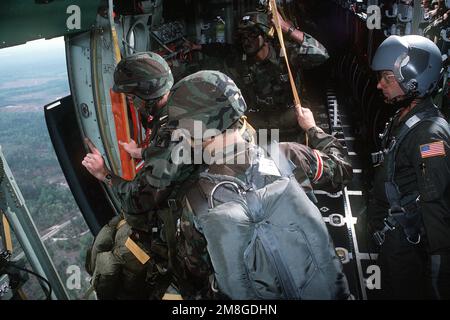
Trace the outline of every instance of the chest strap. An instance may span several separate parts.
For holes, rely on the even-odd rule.
[[[420,213],[418,209],[419,191],[417,190],[412,194],[406,195],[402,195],[398,186],[395,181],[396,158],[401,144],[411,131],[424,121],[429,121],[438,125],[443,128],[448,132],[448,123],[440,116],[437,111],[427,111],[416,114],[405,122],[396,136],[394,136],[391,142],[384,152],[384,159],[386,166],[387,173],[385,185],[385,194],[389,204],[388,217],[384,219],[385,228],[375,233],[374,237],[377,243],[381,245],[384,241],[384,236],[385,232],[389,231],[401,226],[408,241],[413,244],[418,244],[420,241],[420,233],[422,226],[422,221]]]

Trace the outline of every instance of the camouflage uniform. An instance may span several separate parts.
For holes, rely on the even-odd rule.
[[[117,66],[114,75],[114,91],[134,95],[135,103],[137,108],[153,116],[154,120],[149,124],[152,129],[152,148],[146,152],[144,167],[132,181],[126,181],[116,176],[112,176],[112,190],[120,202],[126,219],[133,227],[148,232],[148,224],[151,213],[158,205],[165,193],[164,189],[183,176],[183,170],[170,163],[170,153],[171,149],[170,136],[165,140],[155,141],[156,133],[163,123],[165,118],[166,108],[156,109],[154,105],[160,98],[169,92],[173,85],[173,77],[170,68],[164,59],[156,53],[150,52],[143,52],[123,58]]]
[[[197,113],[191,112],[188,123],[183,107],[187,105],[194,110],[204,105],[205,101],[214,97],[214,92],[208,92],[204,99],[190,100],[186,101],[186,86],[192,91],[200,91],[205,89],[196,87],[204,84],[195,82],[199,75],[195,74],[183,79],[172,88],[167,107],[161,110],[160,115],[169,112],[171,120],[160,128],[155,127],[156,133],[151,142],[151,146],[143,151],[145,162],[144,167],[139,171],[133,181],[126,181],[114,175],[112,179],[112,189],[120,202],[128,221],[133,220],[133,216],[146,216],[158,206],[162,199],[166,198],[168,194],[167,188],[173,184],[182,182],[195,170],[191,164],[173,164],[171,157],[173,148],[178,144],[170,141],[172,132],[175,128],[183,128],[191,132],[193,137],[193,121],[205,120],[196,117]],[[218,118],[210,120],[210,126],[204,129],[216,128],[230,123]],[[208,76],[214,79],[209,80],[226,83],[227,80],[219,79],[220,73],[209,72]],[[141,220],[135,227],[148,231],[148,225]],[[229,91],[227,99],[234,99],[235,92]],[[183,125],[179,124],[180,119],[183,119]],[[237,121],[230,117],[230,121]],[[227,100],[222,103],[226,104]]]
[[[92,277],[91,283],[96,292],[98,300],[161,299],[170,283],[171,279],[168,275],[161,272],[162,266],[167,266],[166,258],[161,258],[162,255],[153,254],[153,252],[157,252],[160,245],[157,241],[153,241],[144,233],[134,230],[120,215],[112,219],[108,224],[104,226],[96,237],[93,246],[88,251],[86,258],[86,270]],[[137,246],[147,254],[151,255],[151,259],[144,264],[139,261],[126,245],[127,239],[132,239]]]
[[[124,212],[128,215],[138,215],[147,213],[157,206],[160,195],[165,193],[163,189],[168,187],[173,183],[184,181],[191,174],[193,169],[191,165],[178,165],[173,163],[171,159],[172,149],[177,143],[170,143],[172,130],[183,128],[187,130],[194,136],[193,121],[204,121],[203,113],[194,111],[199,110],[209,101],[215,98],[215,94],[223,93],[211,91],[209,87],[201,87],[209,85],[208,80],[212,83],[222,83],[226,86],[232,83],[231,79],[218,72],[208,72],[206,82],[195,81],[200,77],[196,74],[184,78],[172,88],[167,107],[170,121],[160,128],[152,141],[152,146],[144,151],[145,162],[144,167],[136,176],[133,181],[126,181],[118,177],[113,177],[113,184],[112,189],[120,201]],[[203,129],[226,128],[238,119],[233,118],[231,110],[228,111],[225,107],[229,101],[240,100],[239,104],[246,105],[240,92],[230,91],[225,91],[225,100],[219,103],[214,99],[216,106],[224,111],[216,119],[209,119],[208,125]],[[203,92],[207,90],[208,94],[194,100],[188,100],[188,92]],[[187,104],[192,112],[188,115],[184,112]],[[136,227],[142,228],[143,224]]]
[[[238,122],[246,109],[246,104],[239,89],[229,77],[222,73],[215,71],[201,71],[185,78],[174,86],[172,94],[168,102],[168,126],[185,130],[194,136],[194,122],[202,122],[204,131],[210,129],[216,129],[221,132]],[[183,198],[185,194],[197,181],[198,173],[205,170],[208,166],[202,165],[197,167],[188,180],[179,188],[179,192],[172,195],[178,205],[175,215],[179,222],[176,237],[176,254],[174,263],[177,267],[176,278],[179,289],[184,299],[203,299],[212,298],[216,295],[210,290],[209,279],[214,274],[206,248],[205,238],[195,229],[190,212],[184,205]],[[246,130],[242,136],[249,141],[253,138]]]
[[[167,198],[195,171],[195,166],[190,164],[176,165],[171,162],[171,154],[174,144],[166,146],[157,146],[148,148],[147,157],[144,166],[132,181],[128,181],[116,176],[112,176],[112,190],[121,204],[121,216],[114,218],[108,225],[104,227],[96,238],[92,249],[93,253],[87,255],[92,277],[92,283],[100,299],[161,299],[172,281],[169,265],[168,250],[166,239],[162,233],[164,228],[164,222],[161,218],[161,214],[168,211],[168,205]],[[126,244],[129,239],[133,240],[139,248],[145,252],[151,258],[142,264]],[[117,218],[124,219],[124,224],[115,230],[116,226],[115,222]],[[112,234],[110,243],[104,241],[103,233]]]
[[[121,202],[123,211],[128,224],[127,235],[136,239],[145,239],[137,243],[152,256],[143,274],[141,265],[139,280],[145,278],[148,285],[144,295],[153,298],[159,298],[172,279],[185,299],[213,298],[218,296],[211,289],[210,283],[213,273],[204,237],[196,230],[189,208],[181,206],[184,190],[189,190],[196,180],[198,173],[206,169],[205,165],[175,164],[171,161],[171,153],[177,142],[171,142],[170,136],[173,129],[182,128],[193,134],[193,121],[200,121],[205,124],[203,129],[217,129],[221,132],[237,122],[246,109],[245,101],[233,81],[219,72],[205,71],[186,77],[173,87],[167,106],[168,120],[155,137],[153,145],[145,151],[145,166],[130,183],[114,176],[112,189]],[[335,138],[311,129],[310,136],[312,145],[317,148],[323,162],[324,174],[313,182],[322,183],[332,182],[334,188],[345,182],[349,173],[344,157],[340,157],[342,150]],[[308,147],[292,143],[282,145],[282,149],[293,162],[300,165],[295,172],[296,178],[300,181],[314,180],[318,170],[317,153]],[[228,168],[236,174],[244,173],[249,164],[244,164]],[[167,242],[171,234],[176,234],[176,251],[171,254],[170,246]],[[252,131],[242,130],[244,140],[248,142],[252,140]],[[205,107],[212,109],[213,116],[205,116]],[[136,265],[136,259],[131,254],[127,262]],[[126,251],[122,241],[116,240],[115,247],[122,247]],[[169,280],[170,273],[160,273],[168,269],[173,272],[174,278]],[[177,224],[170,229],[164,226],[178,220]],[[212,173],[215,169],[215,165],[208,167]],[[151,229],[158,230],[158,234],[150,233]],[[162,228],[165,236],[159,236]],[[171,202],[176,204],[170,207]]]
[[[160,115],[153,125],[156,133],[153,137],[151,146],[144,151],[145,165],[131,182],[112,175],[112,190],[121,204],[122,214],[127,222],[115,230],[117,224],[116,217],[105,227],[96,239],[88,259],[89,269],[93,275],[93,284],[102,299],[160,298],[171,281],[170,275],[173,271],[177,282],[182,281],[181,273],[171,257],[169,241],[171,233],[166,226],[172,224],[172,209],[169,204],[178,192],[183,181],[193,174],[196,168],[193,164],[175,164],[172,160],[172,152],[179,142],[172,140],[172,131],[176,128],[192,129],[191,123],[186,121],[189,117],[183,113],[181,106],[188,104],[191,109],[190,120],[199,120],[209,124],[205,129],[227,127],[239,119],[232,115],[232,110],[227,111],[225,105],[231,101],[240,106],[240,115],[245,109],[245,103],[239,91],[226,90],[232,83],[225,75],[211,72],[201,76],[195,75],[187,77],[179,82],[185,85],[175,85],[169,99],[171,122],[166,122],[162,120],[168,108],[161,109],[154,115]],[[203,105],[209,98],[220,104],[220,99],[224,99],[221,116],[208,121],[194,111]],[[151,259],[143,265],[130,252],[125,245],[128,238],[135,240],[139,247],[150,255]],[[207,91],[209,95],[195,101],[186,100],[186,85],[190,91],[202,92]],[[138,293],[133,294],[122,291],[128,286],[139,281],[146,282],[146,287],[141,282]],[[210,83],[222,83],[224,91],[213,92],[206,86]],[[183,286],[184,290],[190,285],[186,282]],[[207,78],[203,82],[197,80]],[[124,278],[123,272],[129,276]]]
[[[325,190],[329,192],[338,192],[352,180],[352,168],[350,161],[346,152],[338,139],[324,132],[315,126],[307,131],[309,142],[309,146],[293,142],[280,143],[280,147],[285,154],[297,167],[294,171],[295,177],[305,190],[318,189]]]
[[[170,68],[165,60],[157,54],[152,52],[142,52],[127,57],[121,60],[117,66],[114,73],[114,83],[113,90],[120,93],[132,94],[134,96],[133,101],[134,107],[141,113],[143,127],[151,130],[150,142],[154,141],[158,129],[163,125],[167,115],[167,110],[165,106],[159,109],[155,107],[155,103],[171,90],[174,82],[174,79]]]
[[[190,174],[192,169],[189,165],[181,168],[170,163],[170,153],[172,146],[169,139],[165,141],[159,140],[152,149],[148,150],[144,168],[136,176],[133,181],[126,181],[116,176],[111,176],[112,190],[121,204],[122,215],[114,218],[100,231],[87,255],[86,269],[92,276],[92,283],[99,299],[160,299],[170,284],[171,279],[165,271],[167,267],[167,247],[157,234],[150,231],[160,228],[155,210],[165,206],[164,200],[171,191],[167,188]],[[143,112],[155,113],[156,119],[152,124],[155,134],[159,126],[164,109],[155,110],[154,104],[169,91],[173,84],[173,77],[169,67],[162,57],[151,52],[143,52],[122,59],[117,66],[114,75],[114,91],[134,95],[135,105]],[[137,247],[152,258],[146,262],[141,262],[127,246],[126,242],[133,240]]]
[[[202,234],[196,229],[192,208],[187,205],[183,199],[187,191],[198,195],[207,204],[203,194],[196,183],[200,172],[207,170],[210,174],[224,174],[244,178],[249,165],[252,151],[258,147],[251,143],[251,134],[246,130],[241,130],[245,143],[245,161],[241,164],[215,164],[200,166],[192,174],[181,186],[178,193],[172,196],[177,203],[178,208],[175,218],[179,220],[176,241],[176,262],[179,266],[177,277],[180,291],[185,299],[223,298],[220,293],[214,292],[211,288],[214,271],[208,254],[206,241]],[[236,121],[236,112],[241,115],[245,110],[245,101],[240,97],[229,100],[230,97],[236,97],[237,89],[228,77],[221,76],[219,72],[203,71],[186,78],[191,81],[174,86],[175,93],[171,98],[168,104],[169,112],[169,124],[183,128],[191,132],[193,120],[202,121],[205,129],[216,128],[221,132]],[[281,149],[298,167],[294,172],[296,178],[304,185],[312,185],[304,182],[311,181],[319,186],[331,185],[333,190],[339,189],[350,180],[352,171],[343,149],[336,138],[326,134],[316,128],[312,128],[308,133],[312,144],[317,150],[295,143],[280,144]],[[230,83],[230,89],[222,89],[228,99],[217,94],[207,82],[193,80],[209,74],[207,81],[213,82],[216,76],[218,82]],[[224,159],[231,159],[236,156],[235,148],[225,149]],[[230,107],[230,101],[234,103],[235,107]],[[222,108],[217,107],[218,100]],[[206,96],[203,92],[210,92]]]
[[[242,90],[244,96],[249,106],[247,116],[256,129],[265,128],[269,129],[274,128],[281,129],[282,136],[285,132],[294,132],[299,130],[296,122],[295,111],[293,107],[294,101],[284,57],[280,57],[280,46],[277,39],[267,39],[269,46],[269,54],[266,60],[260,62],[251,57],[245,55],[239,47],[226,44],[210,44],[202,45],[202,53],[209,57],[215,58],[213,64],[219,62],[220,66],[214,66],[235,80],[237,84]],[[329,58],[326,48],[309,34],[304,33],[304,41],[300,44],[289,40],[285,40],[286,49],[297,88],[301,88],[300,81],[301,69],[309,69],[321,65]],[[206,64],[211,63],[206,60]]]

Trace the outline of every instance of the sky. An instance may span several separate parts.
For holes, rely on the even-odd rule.
[[[29,77],[38,78],[43,75],[58,71],[63,67],[64,71],[66,63],[64,37],[59,37],[48,40],[42,39],[28,42],[24,44],[2,49],[0,49],[0,85],[17,78],[24,78]]]
[[[5,75],[8,76],[13,73],[22,72],[28,73],[37,67],[41,64],[49,62],[61,64],[62,62],[65,66],[65,45],[63,36],[49,40],[42,39],[28,42],[24,44],[8,48],[0,49],[0,81],[5,78]]]
[[[64,37],[59,37],[48,40],[42,39],[27,42],[24,44],[6,48],[0,50],[0,59],[13,56],[18,54],[19,55],[29,54],[36,53],[44,53],[52,51],[64,52]]]
[[[54,38],[55,39],[46,40],[42,39],[28,42],[24,44],[8,48],[0,49],[0,107],[5,106],[23,106],[39,108],[55,100],[68,94],[68,85],[64,37]]]

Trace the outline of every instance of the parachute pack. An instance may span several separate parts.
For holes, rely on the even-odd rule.
[[[319,210],[308,197],[292,174],[292,168],[277,150],[276,157],[269,158],[259,152],[245,172],[244,176],[233,176],[226,165],[222,166],[227,174],[205,172],[201,173],[198,182],[188,190],[184,199],[184,214],[191,214],[196,228],[207,240],[207,249],[214,271],[215,281],[220,292],[232,299],[347,299],[349,295],[346,278],[342,270],[342,266]]]

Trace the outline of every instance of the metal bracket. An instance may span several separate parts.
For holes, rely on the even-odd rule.
[[[323,217],[324,222],[329,223],[331,226],[336,227],[340,227],[345,225],[345,217],[340,214],[338,214],[334,213],[336,214],[331,214],[327,217]]]

